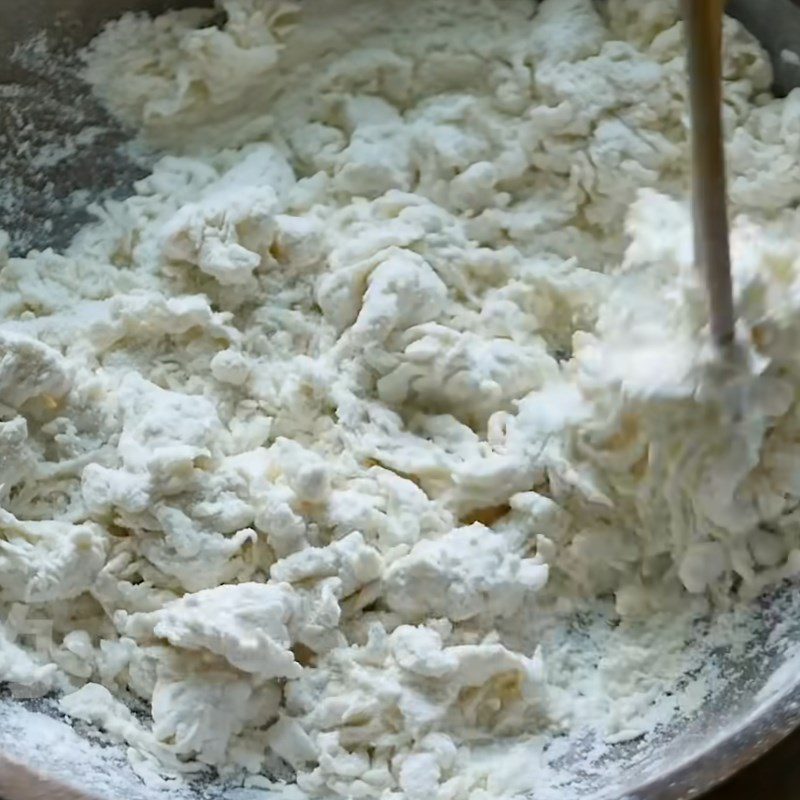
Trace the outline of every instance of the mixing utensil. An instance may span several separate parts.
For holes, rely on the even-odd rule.
[[[686,33],[691,115],[692,169],[692,182],[695,260],[706,279],[709,303],[711,332],[714,343],[721,349],[727,348],[734,340],[734,322],[727,209],[725,163],[722,122],[722,29],[724,0],[683,0]]]

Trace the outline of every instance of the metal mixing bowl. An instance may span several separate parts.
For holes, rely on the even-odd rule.
[[[106,21],[128,10],[158,12],[166,6],[197,5],[185,0],[26,0],[0,0],[0,227],[12,235],[12,250],[66,245],[74,232],[88,219],[85,208],[90,200],[129,193],[131,182],[144,173],[147,164],[120,151],[119,146],[127,136],[94,101],[87,89],[68,67],[76,47],[86,43]],[[582,774],[573,791],[565,786],[563,800],[681,800],[697,797],[760,756],[800,724],[800,594],[795,586],[785,586],[763,599],[755,611],[756,633],[747,653],[727,657],[734,689],[712,696],[690,723],[660,732],[644,745],[621,745],[606,766],[608,773]],[[109,795],[144,800],[193,796],[192,792],[146,789],[136,781],[117,749],[82,744],[80,764],[64,758],[58,744],[74,735],[62,721],[42,719],[40,740],[34,749],[27,734],[38,705],[11,700],[0,693],[0,749],[39,770],[82,787],[111,786]],[[785,56],[785,50],[800,54],[800,0],[731,0],[728,7],[762,42],[774,58],[776,93],[783,94],[800,84],[800,64]],[[101,131],[85,146],[75,148],[68,160],[47,157],[65,138],[76,136],[89,125]],[[26,44],[40,31],[47,31],[53,56],[43,61],[40,48]],[[205,787],[203,797],[222,796],[211,787]]]

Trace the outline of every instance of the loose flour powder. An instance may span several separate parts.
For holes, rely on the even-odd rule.
[[[252,787],[295,772],[300,794],[345,798],[505,798],[537,788],[533,745],[592,720],[608,741],[623,741],[700,700],[697,686],[667,707],[656,702],[690,663],[677,620],[705,608],[722,609],[800,571],[800,92],[780,101],[769,96],[770,68],[759,46],[734,21],[726,20],[724,65],[739,349],[736,364],[723,371],[710,350],[703,289],[692,265],[682,31],[672,2],[566,0],[282,2],[221,0],[219,9],[124,17],[107,28],[87,50],[86,78],[115,115],[167,152],[128,200],[104,204],[67,250],[3,259],[0,275],[0,677],[26,696],[57,692],[62,712],[127,744],[134,769],[152,782],[211,769]],[[572,613],[613,603],[595,643],[561,640]],[[652,623],[636,641],[626,637],[644,618]]]

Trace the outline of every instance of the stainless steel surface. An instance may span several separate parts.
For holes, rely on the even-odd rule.
[[[28,0],[23,5],[15,0],[4,0],[0,5],[0,47],[6,52],[13,45],[42,30],[56,31],[59,39],[69,45],[78,45],[86,43],[99,30],[103,23],[118,16],[127,11],[140,11],[150,13],[158,13],[168,7],[178,7],[191,4],[186,2],[163,0],[68,0]]]
[[[690,93],[692,162],[692,197],[695,259],[697,267],[705,275],[710,311],[710,325],[713,342],[723,350],[733,343],[735,326],[732,292],[725,161],[722,122],[722,36],[723,0],[683,0],[687,47],[687,63]]]
[[[141,163],[118,149],[130,137],[92,97],[79,75],[80,62],[74,55],[76,48],[88,42],[106,22],[127,11],[158,12],[168,7],[211,5],[204,0],[33,0],[21,4],[18,0],[0,0],[0,176],[0,227],[11,234],[12,253],[23,253],[32,247],[64,248],[78,229],[88,221],[87,202],[110,196],[126,196],[133,181],[146,174]],[[90,142],[69,149],[66,157],[56,159],[52,156],[88,129],[94,132]],[[53,57],[47,62],[37,56],[35,34],[45,33]]]
[[[792,52],[800,55],[800,0],[729,0],[726,8],[726,12],[738,19],[754,34],[770,53],[773,61],[776,93],[782,96],[795,87],[800,87],[800,64],[781,57],[782,52]]]
[[[121,155],[117,148],[126,135],[109,120],[74,74],[62,74],[61,65],[75,63],[70,53],[97,31],[102,22],[126,10],[158,11],[167,3],[158,0],[30,0],[22,6],[17,0],[0,0],[0,165],[15,164],[14,204],[4,206],[0,196],[0,227],[11,228],[21,244],[62,246],[85,217],[85,201],[67,202],[74,190],[85,189],[90,199],[116,191],[124,195],[142,168]],[[703,708],[702,714],[690,724],[665,731],[652,742],[620,745],[610,766],[623,776],[625,800],[682,800],[699,796],[766,751],[800,724],[800,666],[782,673],[787,643],[800,648],[800,617],[797,589],[789,586],[767,599],[760,610],[755,649],[733,657],[730,666],[741,677],[732,691]],[[800,0],[731,0],[727,10],[745,22],[776,58],[776,91],[783,92],[800,85],[800,67],[779,56],[786,49],[800,54]],[[106,753],[57,769],[48,752],[27,753],[24,726],[8,710],[17,706],[0,695],[0,742],[18,757],[27,759],[41,771],[50,771],[84,785],[86,775],[106,769],[122,788],[130,773],[122,760],[109,761],[109,767],[102,766]],[[89,147],[79,148],[69,162],[42,167],[34,157],[43,149],[77,132],[88,123],[105,130]],[[14,50],[34,33],[47,29],[61,52],[56,68],[41,69],[37,62]],[[600,774],[589,777],[571,796],[565,788],[564,800],[617,800],[622,795]],[[159,795],[132,782],[109,797],[125,796],[127,800],[150,800]],[[762,690],[767,676],[784,676],[766,696]],[[33,710],[41,708],[35,701],[21,704]],[[47,222],[55,218],[55,225],[48,231]],[[773,635],[780,625],[781,637]]]

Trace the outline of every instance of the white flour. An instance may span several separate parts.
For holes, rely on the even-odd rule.
[[[291,766],[302,793],[326,797],[479,799],[545,791],[559,732],[592,730],[609,743],[628,741],[700,705],[712,675],[678,686],[704,655],[684,650],[693,614],[748,598],[800,570],[800,364],[800,161],[800,93],[772,100],[769,67],[759,47],[732,21],[726,27],[726,83],[740,364],[724,375],[708,350],[704,297],[691,262],[682,32],[670,3],[610,0],[601,16],[589,0],[474,2],[311,2],[300,8],[267,0],[222,0],[226,18],[218,27],[205,10],[121,19],[98,38],[88,53],[87,77],[114,113],[169,151],[127,201],[106,203],[63,256],[46,250],[8,261],[0,275],[0,617],[0,677],[26,696],[58,691],[61,711],[126,743],[133,768],[149,782],[215,769],[237,783],[259,788]],[[565,634],[572,611],[603,604],[615,604],[586,641]]]

